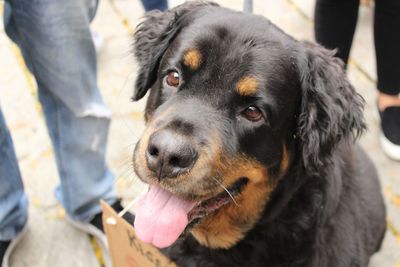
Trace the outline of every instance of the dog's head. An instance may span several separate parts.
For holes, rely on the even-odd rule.
[[[147,127],[134,151],[134,168],[140,179],[150,185],[149,192],[141,199],[135,224],[137,233],[141,239],[160,247],[169,246],[185,229],[189,230],[200,243],[211,248],[229,248],[242,239],[261,217],[271,194],[281,179],[285,179],[293,162],[299,162],[305,174],[315,177],[328,161],[336,145],[353,134],[358,134],[364,127],[362,115],[362,100],[346,79],[340,61],[332,57],[331,53],[316,45],[299,42],[289,37],[263,17],[231,11],[207,2],[189,2],[165,13],[157,12],[149,13],[139,27],[135,37],[135,54],[140,66],[133,100],[139,100],[150,90],[145,113]]]

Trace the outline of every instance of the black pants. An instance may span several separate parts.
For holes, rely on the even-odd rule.
[[[374,35],[377,65],[378,89],[383,93],[392,95],[396,95],[400,93],[400,0],[375,0]],[[315,32],[317,42],[330,49],[338,49],[337,56],[347,63],[358,16],[359,0],[317,0],[315,11]]]

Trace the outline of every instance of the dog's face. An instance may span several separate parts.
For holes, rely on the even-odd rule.
[[[345,79],[338,63],[332,67],[332,75],[340,75],[332,78],[338,85],[338,92],[324,92],[322,98],[309,90],[320,91],[319,84],[329,87],[329,83],[315,76],[324,74],[325,69],[318,69],[314,75],[312,69],[305,74],[306,68],[310,68],[312,47],[297,42],[286,35],[262,17],[235,12],[206,3],[195,3],[183,5],[168,13],[151,13],[139,28],[136,38],[136,53],[140,67],[134,99],[139,99],[151,88],[146,108],[147,127],[134,151],[134,168],[140,179],[150,185],[150,192],[142,199],[135,224],[139,237],[160,247],[169,246],[185,229],[189,230],[200,243],[211,248],[228,248],[236,244],[260,219],[271,195],[281,179],[287,174],[290,164],[299,157],[303,160],[305,168],[311,172],[322,163],[316,158],[322,154],[329,154],[337,142],[351,132],[360,114],[347,114],[333,120],[326,107],[322,111],[318,110],[322,101],[339,102],[337,111],[343,113],[348,101],[356,101],[355,105],[362,106],[357,98],[345,99],[349,94],[356,95]],[[320,127],[335,127],[337,132],[322,137]],[[316,134],[317,140],[305,140],[307,134]],[[362,121],[356,128],[363,129]],[[340,123],[340,118],[350,120]],[[322,59],[331,57],[323,54]]]

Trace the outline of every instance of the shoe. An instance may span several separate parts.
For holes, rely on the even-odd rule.
[[[67,221],[77,228],[95,237],[100,241],[104,248],[108,249],[108,245],[106,237],[104,232],[102,220],[102,211],[101,213],[96,214],[91,221],[86,223],[77,221],[67,216],[66,217]],[[133,225],[135,217],[131,212],[127,212],[122,216],[129,224]],[[111,207],[118,213],[124,209],[121,204],[121,200],[119,198]]]
[[[24,227],[22,230],[14,239],[7,241],[0,241],[0,267],[9,267],[9,260],[12,253],[15,248],[27,231],[27,225],[26,223]]]
[[[8,264],[9,254],[11,254],[12,249],[8,249],[10,248],[11,241],[0,241],[0,261],[2,264],[0,266],[7,266],[4,264]]]
[[[395,160],[400,160],[400,106],[392,106],[385,109],[381,112],[379,112],[381,121],[381,128],[382,130],[380,138],[381,145],[384,152],[391,158]]]

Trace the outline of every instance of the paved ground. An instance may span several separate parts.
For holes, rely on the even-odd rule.
[[[42,266],[75,267],[102,266],[102,259],[107,257],[101,254],[95,242],[65,222],[64,213],[55,200],[52,191],[58,180],[53,153],[37,98],[34,80],[25,69],[18,51],[7,38],[0,25],[0,105],[7,119],[14,141],[30,204],[30,212],[29,231],[12,257],[12,267],[27,266],[33,267]],[[144,102],[132,103],[128,100],[132,91],[136,66],[134,60],[130,55],[131,34],[143,11],[138,0],[102,0],[93,28],[105,38],[104,46],[98,55],[99,83],[104,98],[113,111],[113,119],[109,141],[108,159],[112,168],[116,175],[116,185],[119,195],[126,201],[132,200],[142,188],[132,172],[130,161],[133,147],[143,129],[142,113]],[[362,144],[377,165],[381,178],[388,211],[388,229],[381,252],[375,255],[369,267],[400,267],[400,164],[389,160],[381,151],[378,142],[378,118],[374,109],[375,93],[375,68],[372,35],[372,8],[362,6],[349,71],[349,75],[354,85],[365,98],[367,102],[366,116],[368,121],[369,131],[361,140]],[[312,40],[312,21],[314,0],[254,0],[255,13],[264,15],[296,38]],[[238,10],[242,9],[242,0],[222,0],[217,2]],[[172,6],[184,1],[170,1]],[[0,0],[0,12],[3,5]]]

